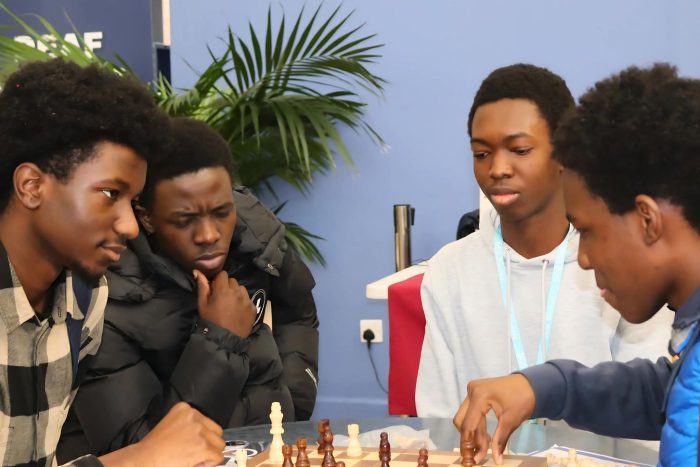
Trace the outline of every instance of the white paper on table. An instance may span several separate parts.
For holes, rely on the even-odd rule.
[[[655,467],[652,465],[639,463],[627,460],[576,449],[576,455],[579,460],[586,458],[596,462],[600,464],[618,467],[626,467],[630,466],[635,467]],[[557,445],[556,444],[547,449],[528,453],[528,455],[546,457],[548,453],[561,458],[566,458],[571,448]]]
[[[365,448],[378,450],[380,439],[380,433],[386,431],[391,448],[402,449],[419,449],[424,447],[430,450],[436,450],[436,446],[429,437],[429,429],[417,430],[405,425],[397,425],[360,433],[359,438],[360,445]],[[334,434],[333,447],[347,447],[349,440],[348,436]]]

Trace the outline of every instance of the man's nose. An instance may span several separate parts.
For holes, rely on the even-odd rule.
[[[195,237],[195,243],[200,244],[211,244],[215,243],[219,240],[221,236],[219,230],[214,222],[209,219],[204,218],[199,224]]]
[[[499,179],[512,176],[513,170],[510,160],[506,151],[497,150],[493,152],[491,159],[491,164],[489,172],[490,176],[495,179]]]
[[[136,238],[139,232],[139,226],[132,208],[131,205],[127,203],[122,209],[114,225],[114,230],[119,236],[130,240]]]

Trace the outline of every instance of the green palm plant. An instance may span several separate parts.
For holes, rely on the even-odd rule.
[[[266,189],[277,198],[270,178],[278,177],[304,193],[309,192],[314,175],[336,169],[336,155],[353,171],[354,162],[338,129],[340,125],[365,133],[380,146],[385,143],[365,119],[365,107],[361,93],[381,94],[384,81],[366,68],[381,56],[376,53],[383,45],[374,43],[375,35],[361,35],[362,26],[348,27],[352,14],[340,15],[340,6],[324,19],[320,19],[320,5],[306,21],[303,10],[297,15],[288,33],[284,13],[277,26],[273,26],[272,11],[268,9],[265,31],[261,36],[249,22],[249,39],[245,41],[228,28],[224,52],[218,55],[209,50],[210,63],[190,89],[176,89],[161,74],[151,85],[156,100],[165,111],[174,116],[188,116],[206,121],[228,141],[237,166],[235,181],[259,193]],[[43,52],[0,35],[0,82],[23,61],[59,56],[80,64],[98,63],[120,74],[133,73],[118,56],[116,64],[85,50],[82,37],[77,45],[69,43],[45,20],[38,18],[51,38],[50,40],[1,4],[1,8],[11,15],[23,32],[44,45],[47,51]],[[286,223],[289,243],[308,259],[324,263],[322,255],[313,243],[320,238],[292,223]]]

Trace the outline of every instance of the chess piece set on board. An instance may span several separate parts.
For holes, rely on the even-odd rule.
[[[377,451],[364,452],[359,441],[359,426],[355,424],[348,425],[349,444],[347,448],[333,446],[334,437],[328,419],[322,419],[317,423],[318,439],[318,446],[309,446],[307,439],[302,437],[297,439],[295,445],[285,444],[283,438],[282,414],[280,404],[276,402],[272,404],[270,413],[272,441],[268,450],[248,459],[245,450],[237,450],[235,458],[238,467],[324,467],[429,467],[471,467],[477,465],[474,458],[476,450],[473,443],[465,441],[461,447],[462,456],[455,452],[434,451],[429,454],[427,448],[421,448],[418,452],[401,449],[392,450],[387,433],[381,432]],[[559,457],[549,454],[545,457],[514,455],[504,455],[504,466],[521,467],[627,467],[620,464],[600,463],[586,457],[578,457],[576,451],[571,449],[566,457]],[[490,458],[481,466],[488,467],[495,465]]]
[[[428,467],[429,463],[433,467],[467,467],[476,465],[474,461],[474,446],[465,445],[463,451],[471,453],[463,458],[456,452],[433,451],[429,454],[427,448],[421,448],[418,452],[414,450],[398,449],[392,450],[387,433],[381,433],[378,442],[378,449],[365,452],[359,443],[359,426],[355,424],[348,425],[349,443],[347,448],[333,446],[333,435],[328,418],[317,422],[318,446],[310,446],[306,438],[297,439],[295,445],[285,444],[283,440],[282,414],[279,404],[273,402],[270,415],[271,425],[270,433],[274,436],[269,449],[247,460],[245,452],[237,451],[236,456],[237,467],[309,467],[313,466],[332,467]],[[504,459],[504,466],[523,467],[546,467],[546,459],[542,457],[516,456],[506,455]],[[485,466],[495,465],[487,462]]]

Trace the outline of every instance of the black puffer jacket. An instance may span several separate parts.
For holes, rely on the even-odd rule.
[[[318,361],[318,320],[311,291],[315,284],[309,270],[284,241],[284,226],[248,192],[236,189],[234,195],[237,211],[237,223],[225,270],[248,289],[259,313],[251,335],[243,339],[209,322],[197,320],[195,280],[167,259],[154,254],[143,234],[134,240],[108,274],[109,296],[101,348],[74,402],[59,443],[58,458],[60,462],[87,453],[102,454],[139,441],[177,401],[186,401],[224,427],[267,423],[271,402],[280,401],[286,421],[309,419],[315,404]],[[263,322],[266,299],[272,303],[272,330]]]

